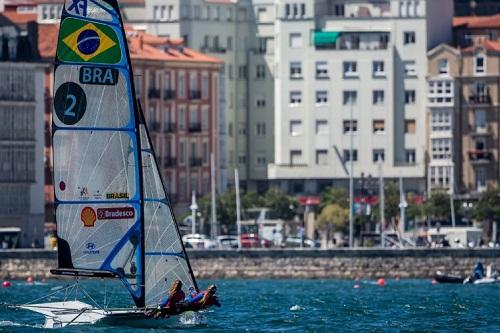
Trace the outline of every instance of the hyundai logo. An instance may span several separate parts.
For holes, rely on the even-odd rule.
[[[90,242],[86,244],[86,249],[89,250],[93,250],[97,247],[96,246],[94,243]]]

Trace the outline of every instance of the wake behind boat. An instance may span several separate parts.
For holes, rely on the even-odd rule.
[[[131,64],[119,7],[116,0],[66,0],[62,12],[54,70],[53,148],[54,152],[55,213],[57,226],[58,268],[51,270],[52,274],[84,278],[120,279],[136,307],[124,309],[113,309],[85,303],[78,300],[21,305],[17,307],[44,314],[46,320],[45,327],[60,327],[120,319],[121,323],[131,321],[146,321],[154,325],[178,320],[188,314],[157,320],[149,319],[145,314],[148,310],[157,308],[162,298],[173,282],[177,281],[194,293],[199,291],[164,186],[139,101],[136,99]]]

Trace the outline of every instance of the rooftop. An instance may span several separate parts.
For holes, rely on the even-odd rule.
[[[183,40],[178,38],[172,39],[165,37],[160,37],[149,34],[143,31],[134,30],[130,28],[126,28],[126,32],[131,59],[136,60],[178,62],[207,63],[220,64],[224,62],[217,58],[209,56],[183,46]],[[43,59],[50,60],[55,57],[58,34],[59,24],[40,24],[38,27],[38,46],[40,55]]]
[[[471,29],[492,28],[500,28],[500,14],[489,16],[478,16],[458,17],[454,17],[453,22],[453,27],[456,28],[462,27]]]

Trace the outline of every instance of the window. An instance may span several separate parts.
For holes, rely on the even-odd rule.
[[[199,5],[195,5],[194,8],[194,18],[196,19],[200,19],[201,13],[201,9]]]
[[[373,77],[385,77],[385,66],[384,61],[374,61],[372,67],[373,73]]]
[[[226,20],[228,21],[232,21],[233,19],[233,8],[229,7],[228,7],[226,11]]]
[[[242,65],[238,67],[238,75],[239,79],[246,79],[247,77],[247,67],[246,65]]]
[[[259,37],[258,39],[257,37],[258,48],[257,50],[259,54],[266,54],[267,52],[267,45],[268,41],[267,38],[263,38]]]
[[[484,192],[486,189],[486,168],[484,167],[477,167],[475,168],[476,180],[476,190],[479,192]]]
[[[405,125],[404,130],[405,128],[405,134],[415,134],[416,132],[416,121],[412,119],[406,119],[405,121]]]
[[[374,90],[373,93],[373,104],[376,105],[380,105],[384,103],[384,101],[385,95],[384,90]]]
[[[178,95],[180,98],[184,98],[185,96],[185,86],[186,84],[185,80],[185,76],[183,72],[182,72],[178,74]]]
[[[304,3],[301,3],[300,6],[300,11],[301,17],[304,17],[306,14],[306,7]]]
[[[356,133],[358,129],[357,124],[357,120],[345,120],[343,123],[343,130],[344,134],[347,134]]]
[[[352,160],[351,157],[350,150],[343,150],[343,158],[344,162],[351,161],[356,161],[358,160],[358,156],[357,151],[358,150],[354,149],[352,151]]]
[[[256,101],[256,107],[258,108],[262,108],[266,107],[266,100],[263,98],[257,98]]]
[[[265,79],[266,75],[266,70],[265,65],[264,65],[261,64],[256,66],[256,78],[259,79]]]
[[[233,48],[233,40],[231,36],[230,36],[228,37],[227,38],[227,43],[226,47],[228,51],[231,51]]]
[[[454,96],[453,85],[453,81],[443,80],[437,80],[433,81],[428,81],[428,100],[430,104],[448,104],[452,105]]]
[[[298,6],[297,4],[293,4],[293,16],[296,17],[298,16]]]
[[[178,111],[178,124],[179,130],[184,130],[185,128],[185,123],[186,125],[185,118],[185,110],[183,106],[179,106]]]
[[[343,94],[343,105],[355,105],[357,102],[357,91],[344,91]]]
[[[291,150],[290,153],[290,165],[298,165],[302,164],[302,151],[300,150]]]
[[[452,155],[452,151],[451,149],[452,143],[451,139],[443,138],[445,139],[432,139],[431,142],[432,155],[432,159],[451,159]]]
[[[432,110],[431,121],[431,127],[432,131],[447,131],[451,130],[452,121],[451,117],[451,113],[447,110]]]
[[[373,120],[373,133],[376,134],[385,134],[385,121],[383,120]]]
[[[406,76],[417,76],[416,68],[416,64],[415,61],[405,61],[403,62],[404,68],[404,72]]]
[[[246,154],[242,153],[240,153],[238,157],[238,163],[241,164],[246,164]]]
[[[206,99],[207,97],[208,99],[209,91],[209,83],[208,76],[207,74],[203,74],[202,78],[201,87],[202,98]]]
[[[345,5],[343,4],[335,4],[334,7],[334,13],[333,11],[334,16],[338,16],[342,17],[345,16]]]
[[[326,120],[317,120],[316,123],[315,133],[318,135],[323,135],[328,134],[328,121]]]
[[[244,122],[240,122],[239,125],[238,130],[238,134],[242,136],[245,136],[247,132],[246,129],[246,123]]]
[[[486,128],[487,124],[486,119],[486,114],[485,110],[475,110],[474,115],[474,123],[476,132],[486,132]]]
[[[328,163],[328,151],[326,150],[316,150],[316,165],[327,165]]]
[[[437,63],[437,70],[439,75],[443,75],[444,76],[449,74],[449,64],[447,59],[439,59]]]
[[[328,63],[325,61],[320,61],[316,62],[316,78],[328,78]]]
[[[302,35],[301,33],[290,33],[289,38],[289,46],[292,48],[299,48],[303,46],[303,42]]]
[[[296,79],[298,78],[302,78],[302,66],[301,68],[302,63],[300,62],[290,62],[290,78]]]
[[[486,71],[486,63],[484,54],[477,54],[474,59],[474,64],[475,74],[484,74]]]
[[[209,128],[209,107],[207,106],[202,106],[201,111],[201,126],[202,130],[208,130]]]
[[[290,105],[295,106],[300,105],[302,101],[302,95],[300,91],[294,91],[290,92]]]
[[[302,125],[302,121],[298,120],[291,120],[289,124],[289,132],[291,136],[297,136],[302,134],[303,130]]]
[[[180,141],[179,144],[179,164],[184,165],[185,163],[185,143],[184,141]]]
[[[257,123],[256,126],[256,135],[259,136],[265,136],[266,134],[266,123]]]
[[[406,90],[405,93],[405,104],[415,104],[415,99],[416,95],[415,90]]]
[[[414,31],[406,31],[408,32],[404,32],[404,44],[406,45],[411,44],[415,44],[416,40],[416,36]]]
[[[416,162],[416,153],[414,149],[407,149],[405,152],[405,161],[410,164],[415,164]]]
[[[256,159],[256,164],[260,166],[263,166],[267,164],[267,160],[265,155],[263,154],[257,154]]]
[[[321,105],[327,104],[328,102],[328,92],[326,91],[316,91],[316,104]]]
[[[189,18],[189,5],[182,5],[181,8],[181,18],[184,19]]]
[[[290,4],[286,4],[285,7],[285,16],[286,18],[290,17],[291,13]]]
[[[357,69],[357,62],[352,61],[348,61],[343,63],[343,71],[344,77],[356,77],[358,76]]]
[[[374,149],[373,152],[373,162],[380,162],[385,161],[385,153],[384,149]]]

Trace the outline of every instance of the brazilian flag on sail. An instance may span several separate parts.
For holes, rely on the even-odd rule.
[[[58,57],[61,61],[70,62],[81,62],[90,63],[113,64],[120,62],[121,58],[121,53],[119,40],[116,33],[110,26],[73,18],[67,18],[63,20],[60,30],[57,52]]]

